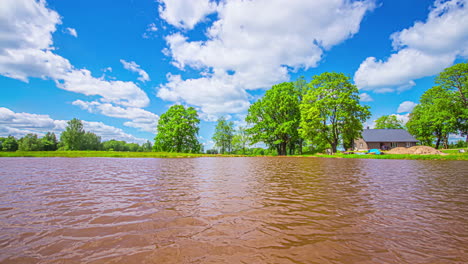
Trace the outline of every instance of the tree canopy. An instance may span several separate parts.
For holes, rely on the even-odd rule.
[[[363,127],[362,123],[370,117],[369,106],[360,106],[358,91],[357,87],[350,82],[350,78],[341,73],[330,73],[326,72],[313,77],[309,85],[309,89],[304,97],[300,107],[301,113],[301,132],[302,136],[312,141],[324,141],[329,144],[333,152],[337,152],[337,146],[341,140],[345,148],[351,147],[354,139],[359,137]]]
[[[155,138],[155,142],[153,148],[156,151],[178,152],[187,153],[197,153],[201,151],[201,146],[197,138],[199,128],[198,126],[200,122],[197,112],[193,107],[186,108],[181,105],[174,105],[169,108],[167,112],[161,115],[157,127],[157,134]]]
[[[271,90],[266,91],[265,96],[250,106],[246,121],[253,126],[247,130],[251,137],[252,143],[263,142],[272,148],[276,148],[279,155],[286,155],[288,145],[292,147],[291,143],[296,142],[299,136],[298,131],[300,119],[299,102],[300,104],[300,94],[292,83],[287,82],[272,86]]]
[[[234,135],[234,124],[231,120],[230,122],[226,121],[225,117],[223,116],[218,119],[214,134],[212,138],[215,143],[215,146],[219,148],[219,153],[223,154],[227,152],[229,154],[232,150],[232,143]]]
[[[375,128],[378,129],[404,129],[403,123],[394,115],[383,115],[375,121]]]
[[[454,114],[456,117],[456,128],[461,134],[466,136],[466,142],[468,142],[468,98],[468,62],[459,63],[447,68],[437,76],[435,82],[439,85],[444,89],[447,90],[452,98],[452,107],[454,110]]]
[[[66,150],[81,150],[83,146],[84,136],[86,132],[85,131],[81,120],[75,118],[67,122],[67,126],[65,130],[61,133],[60,140],[63,144],[63,148]]]
[[[448,135],[457,131],[457,117],[456,113],[457,109],[453,105],[453,97],[450,91],[440,86],[435,86],[428,90],[421,96],[420,103],[413,110],[410,114],[410,118],[407,124],[406,124],[410,133],[414,135],[423,145],[431,145],[434,140],[436,141],[436,148],[439,148],[441,143],[448,145]]]

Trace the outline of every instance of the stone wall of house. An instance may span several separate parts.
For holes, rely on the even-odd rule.
[[[393,142],[365,142],[362,138],[354,141],[354,150],[357,151],[366,151],[370,149],[381,149],[381,146],[384,145],[388,147],[388,149],[391,149],[397,147],[409,147],[416,146],[416,142],[397,142],[393,144],[391,143]]]
[[[355,151],[359,151],[368,150],[368,146],[366,142],[361,138],[359,139],[354,140],[354,149]]]

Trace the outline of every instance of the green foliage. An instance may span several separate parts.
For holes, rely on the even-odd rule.
[[[42,141],[38,138],[37,134],[28,134],[19,140],[18,146],[18,150],[21,151],[39,151],[43,150],[43,146]]]
[[[443,89],[449,92],[452,96],[452,106],[454,114],[456,118],[456,128],[461,134],[467,136],[466,141],[468,141],[468,97],[468,63],[459,63],[447,68],[436,77],[436,83],[440,85]]]
[[[314,76],[312,80],[309,84],[309,89],[304,97],[300,107],[301,113],[300,131],[303,137],[308,139],[313,143],[320,145],[322,141],[327,142],[335,154],[337,147],[341,140],[346,148],[350,147],[353,140],[359,137],[362,130],[362,123],[370,117],[369,106],[360,106],[357,86],[350,83],[350,78],[341,73],[329,73],[327,72],[320,75]]]
[[[44,151],[56,151],[58,148],[58,142],[55,134],[50,132],[47,132],[45,136],[41,139]]]
[[[8,136],[7,138],[3,140],[2,145],[2,150],[5,151],[14,151],[18,150],[18,144],[17,139],[12,136]]]
[[[81,148],[80,150],[100,150],[102,149],[101,142],[101,137],[100,137],[95,134],[91,132],[85,132],[85,133],[83,136]]]
[[[234,135],[232,141],[233,149],[236,153],[245,154],[246,154],[246,148],[249,143],[249,136],[245,127],[239,127],[239,128]]]
[[[61,134],[60,139],[61,149],[66,150],[70,150],[74,151],[79,150],[101,150],[101,138],[95,134],[91,132],[86,132],[83,127],[82,121],[75,118],[67,122],[68,125],[65,130]]]
[[[271,148],[275,148],[279,155],[286,155],[288,144],[291,148],[295,146],[290,143],[297,142],[299,136],[298,131],[300,119],[300,113],[299,109],[300,95],[298,91],[292,83],[285,82],[274,86],[269,90],[265,92],[265,96],[250,106],[246,121],[254,126],[247,130],[251,138],[252,143],[263,142]]]
[[[150,141],[148,139],[147,142],[142,144],[141,149],[141,151],[145,152],[149,152],[152,151],[152,145]]]
[[[158,132],[155,138],[155,143],[153,147],[154,151],[161,151],[185,153],[196,153],[200,152],[201,146],[198,141],[197,136],[199,129],[198,125],[200,122],[197,112],[193,107],[186,108],[181,105],[175,105],[170,107],[168,111],[160,116],[157,128]]]
[[[404,129],[404,127],[401,121],[397,119],[398,118],[394,115],[385,115],[383,116],[382,116],[375,121],[375,128],[378,129]]]
[[[83,141],[85,133],[81,120],[75,118],[67,122],[68,126],[66,127],[65,131],[61,133],[60,140],[63,144],[64,151],[65,150],[81,150],[84,142]]]
[[[215,146],[219,148],[221,154],[230,153],[232,150],[232,144],[234,133],[234,126],[233,122],[227,122],[225,118],[226,117],[220,117],[217,122],[217,123],[214,134],[212,138],[215,143]]]
[[[454,97],[452,92],[440,86],[435,86],[428,90],[421,96],[420,103],[415,107],[410,115],[410,118],[407,124],[408,131],[412,134],[424,145],[431,145],[434,140],[436,141],[435,148],[439,148],[440,144],[444,143],[446,149],[448,146],[448,137],[450,133],[456,133],[458,121],[457,115],[458,109],[454,105]]]
[[[208,149],[207,151],[206,149],[206,154],[218,154],[218,150],[214,149]]]
[[[125,141],[119,141],[112,139],[113,140],[106,141],[102,143],[102,146],[104,150],[109,151],[129,151],[127,144]]]

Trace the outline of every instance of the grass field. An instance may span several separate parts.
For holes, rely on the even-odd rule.
[[[0,152],[0,157],[72,157],[76,158],[83,157],[104,157],[127,158],[183,158],[206,157],[241,157],[246,155],[224,155],[202,154],[181,153],[159,152],[127,152],[105,151],[29,151],[25,152],[18,151],[14,152]],[[448,155],[419,155],[397,154],[371,155],[346,154],[339,153],[332,155],[319,154],[307,155],[296,155],[296,157],[312,157],[335,158],[371,159],[390,159],[425,160],[468,160],[468,152],[463,153],[459,153],[457,149],[441,150]]]
[[[176,153],[162,152],[127,152],[105,151],[24,151],[26,152],[19,151],[14,152],[0,152],[0,157],[107,157],[130,158],[187,158],[192,157],[211,156],[207,154]]]

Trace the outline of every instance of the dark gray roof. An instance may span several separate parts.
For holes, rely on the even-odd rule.
[[[418,142],[410,133],[403,129],[364,129],[362,133],[362,138],[363,136],[364,141],[369,142]]]

